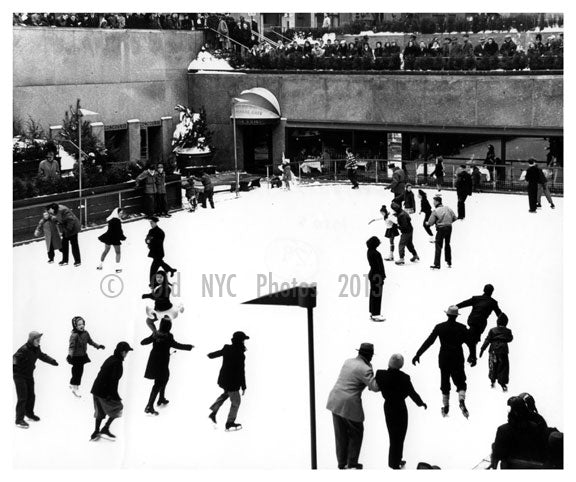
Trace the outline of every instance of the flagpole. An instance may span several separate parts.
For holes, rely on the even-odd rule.
[[[317,457],[316,424],[315,391],[314,359],[314,346],[313,323],[313,307],[307,306],[308,332],[309,372],[310,413],[311,445],[311,466],[312,470],[317,470]]]
[[[78,133],[79,137],[78,142],[79,155],[78,160],[79,182],[79,218],[81,228],[82,226],[82,212],[83,208],[82,203],[82,151],[81,147],[82,143],[81,136],[82,136],[81,129],[81,124],[82,114],[81,109],[78,109]]]

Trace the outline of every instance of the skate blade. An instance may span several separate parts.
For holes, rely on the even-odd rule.
[[[145,413],[146,416],[151,417],[155,417],[159,415],[159,413]]]
[[[75,397],[80,398],[82,397],[82,395],[78,393],[74,392],[72,392]]]
[[[90,442],[96,442],[100,440],[101,438],[100,434],[99,436],[98,436],[94,438],[90,438],[89,441]]]
[[[233,432],[242,430],[243,427],[241,426],[238,427],[225,429],[226,432]]]
[[[111,442],[115,442],[116,440],[116,438],[112,438],[107,436],[103,434],[101,434],[99,438],[102,440],[105,440]]]

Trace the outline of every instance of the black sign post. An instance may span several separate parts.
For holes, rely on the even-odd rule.
[[[247,304],[277,305],[294,306],[299,306],[307,309],[308,332],[309,377],[310,408],[311,454],[311,468],[316,471],[317,467],[316,430],[315,403],[315,387],[314,364],[314,348],[313,325],[313,309],[316,305],[316,285],[301,285],[299,286],[263,296],[243,303]]]

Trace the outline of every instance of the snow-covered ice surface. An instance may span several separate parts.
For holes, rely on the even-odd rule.
[[[113,253],[109,254],[103,273],[95,269],[103,246],[97,239],[103,229],[81,233],[82,267],[48,265],[43,241],[14,248],[14,351],[25,342],[29,330],[43,331],[42,349],[61,363],[57,368],[38,362],[36,372],[36,413],[43,419],[26,430],[14,429],[14,468],[310,468],[309,415],[306,311],[300,308],[240,305],[244,301],[269,292],[269,282],[296,281],[318,283],[318,306],[314,311],[318,461],[319,469],[336,468],[332,419],[324,404],[345,359],[355,356],[361,341],[375,343],[374,369],[386,368],[389,355],[399,351],[407,360],[404,368],[429,408],[426,412],[408,400],[409,424],[404,456],[412,470],[420,460],[447,468],[473,468],[490,450],[497,426],[506,422],[507,398],[524,390],[534,395],[538,408],[551,426],[563,427],[562,384],[562,227],[563,199],[555,199],[557,210],[551,211],[545,200],[539,214],[529,214],[526,195],[476,194],[467,200],[467,220],[455,224],[453,234],[453,269],[430,270],[434,249],[422,227],[422,216],[413,215],[414,241],[422,262],[401,267],[388,263],[383,303],[384,323],[370,323],[364,283],[360,295],[342,280],[363,279],[367,269],[365,241],[373,234],[382,237],[381,254],[388,253],[383,222],[367,224],[392,197],[380,186],[363,186],[355,192],[348,185],[295,188],[292,192],[264,188],[243,194],[237,201],[228,195],[216,196],[216,209],[177,213],[159,223],[166,233],[166,261],[180,270],[176,283],[186,310],[173,324],[175,340],[196,345],[192,352],[179,352],[172,356],[171,375],[166,394],[171,403],[155,418],[143,414],[152,382],[142,377],[151,347],[138,344],[150,333],[144,322],[149,263],[144,239],[150,224],[140,221],[124,224],[122,294],[115,298],[105,297],[100,288],[103,276],[114,273]],[[508,315],[515,339],[510,346],[511,378],[509,394],[489,387],[486,354],[474,369],[467,366],[469,421],[459,413],[456,394],[452,391],[450,417],[442,419],[437,361],[438,341],[414,368],[409,360],[450,305],[479,293],[488,281],[495,286],[494,296]],[[221,348],[237,329],[250,335],[246,360],[247,388],[237,419],[245,429],[227,434],[223,428],[229,404],[222,406],[216,431],[208,420],[208,408],[220,392],[216,382],[222,360],[208,360],[207,353]],[[101,364],[120,340],[126,340],[136,349],[128,355],[119,389],[125,405],[124,416],[111,425],[118,441],[89,443],[94,421],[90,387]],[[387,469],[388,439],[380,394],[364,391],[363,398],[366,416],[364,440],[360,460],[367,469]],[[70,367],[65,361],[72,316],[82,315],[94,340],[107,346],[105,351],[88,350],[92,363],[86,365],[80,400],[69,392]],[[202,275],[229,275],[231,293],[202,293]],[[456,210],[456,193],[444,191],[445,203]],[[465,323],[470,309],[463,309],[459,320]],[[103,286],[118,290],[117,280]],[[259,274],[268,278],[259,289]],[[496,323],[492,314],[488,328]]]

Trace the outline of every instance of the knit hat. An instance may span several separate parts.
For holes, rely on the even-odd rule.
[[[77,324],[79,321],[83,321],[85,325],[85,321],[82,317],[78,316],[76,316],[72,318],[72,325],[75,330],[77,326]]]
[[[402,355],[400,354],[393,354],[389,360],[388,367],[392,369],[400,369],[403,367],[404,363],[404,359]]]
[[[448,309],[444,312],[449,316],[458,316],[459,314],[459,310],[457,306],[456,305],[452,305],[448,307]]]
[[[28,338],[28,342],[32,342],[35,340],[40,338],[43,334],[36,331],[31,331],[29,334]]]

